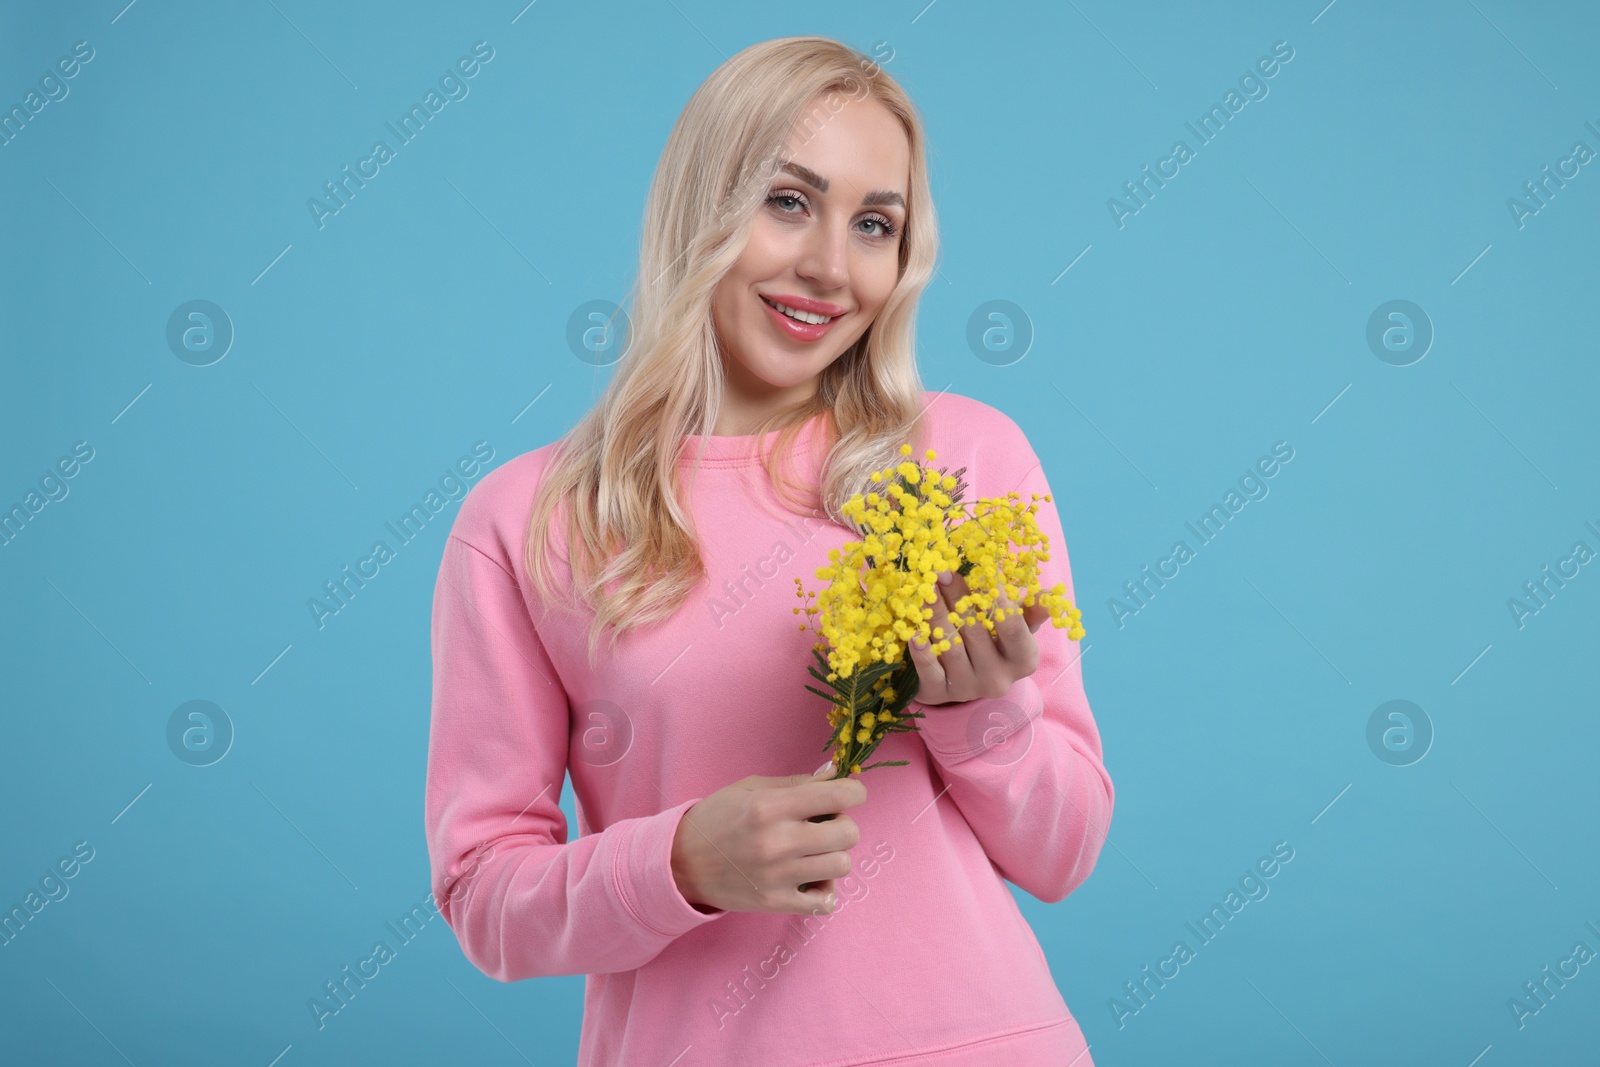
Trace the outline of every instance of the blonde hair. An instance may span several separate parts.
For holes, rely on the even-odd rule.
[[[820,506],[831,519],[856,529],[839,507],[870,483],[870,473],[898,461],[903,442],[921,451],[923,395],[914,355],[916,301],[934,272],[938,240],[920,116],[904,90],[872,60],[832,38],[805,36],[770,40],[747,47],[718,67],[692,95],[671,131],[654,176],[645,210],[638,275],[633,283],[630,344],[598,402],[554,447],[531,504],[525,555],[531,582],[547,604],[557,599],[548,559],[551,517],[566,503],[564,525],[575,588],[596,613],[588,636],[591,666],[602,631],[610,627],[612,647],[623,631],[672,616],[706,574],[678,469],[686,434],[712,435],[725,375],[714,333],[710,302],[716,286],[741,255],[773,179],[788,156],[790,135],[808,138],[849,100],[876,99],[900,120],[910,144],[909,182],[896,288],[862,336],[822,372],[814,398],[764,419],[752,433],[780,432],[771,451],[761,457],[776,494],[790,507]],[[822,414],[813,447],[823,457],[822,482],[800,497],[778,465],[804,423]]]

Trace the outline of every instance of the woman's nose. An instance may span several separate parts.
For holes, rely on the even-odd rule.
[[[840,288],[848,281],[847,248],[848,234],[839,228],[819,224],[814,230],[807,245],[806,252],[798,269],[802,275],[815,281],[820,288],[829,290]]]

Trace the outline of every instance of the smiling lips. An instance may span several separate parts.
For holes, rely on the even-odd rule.
[[[763,295],[761,299],[769,316],[783,333],[794,339],[805,342],[820,340],[837,320],[847,312],[839,306],[786,294],[780,298],[770,298]]]

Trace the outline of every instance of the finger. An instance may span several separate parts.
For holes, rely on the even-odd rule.
[[[802,784],[808,781],[822,781],[831,780],[835,775],[833,762],[831,758],[809,776],[801,775],[793,776],[794,780],[791,784]],[[806,821],[814,823],[827,821],[835,818],[835,813],[829,813],[809,816]]]
[[[783,788],[800,785],[810,782],[824,780],[821,776],[824,769],[820,768],[816,773],[778,776],[751,775],[745,781],[750,789]],[[827,766],[831,768],[831,762]]]
[[[845,777],[834,779],[814,779],[786,789],[788,803],[782,810],[782,817],[808,821],[826,822],[836,814],[866,802],[866,786],[857,778]]]
[[[1026,664],[1036,650],[1032,632],[1028,625],[1023,611],[1008,594],[1006,584],[1002,579],[996,598],[996,614],[1004,613],[1005,617],[997,621],[995,638],[1001,657],[1011,663]]]
[[[785,865],[773,874],[788,884],[794,884],[798,893],[813,907],[819,907],[830,893],[837,897],[837,881],[851,874],[853,861],[848,849],[841,846],[807,855]]]
[[[1041,625],[1048,621],[1051,617],[1049,605],[1041,602],[1038,594],[1034,594],[1034,603],[1021,606],[1021,614],[1029,630],[1036,633]],[[1027,590],[1019,586],[1017,590],[1022,600],[1027,599]],[[1020,604],[1021,600],[1011,600],[1014,606]]]
[[[943,703],[966,699],[961,695],[972,685],[972,669],[965,650],[965,640],[954,616],[953,606],[957,598],[952,590],[961,577],[951,572],[941,572],[941,576],[949,576],[949,584],[935,581],[935,601],[932,608],[934,614],[933,623],[942,636],[940,641],[950,646],[937,656],[944,683],[941,693]]]
[[[795,850],[798,859],[831,854],[846,853],[859,842],[860,833],[858,825],[843,814],[823,823],[806,822],[802,827],[797,839]]]
[[[798,886],[796,903],[787,910],[791,913],[798,914],[828,914],[834,911],[837,905],[836,879],[829,878],[821,881],[805,882]]]
[[[915,637],[908,643],[908,652],[919,676],[918,697],[925,703],[940,703],[947,699],[947,679],[940,659],[932,646],[949,637],[952,629],[937,581],[935,580],[932,603],[923,605],[932,615],[927,621],[931,643],[922,643]]]
[[[920,638],[913,638],[908,647],[908,654],[918,674],[918,685],[916,698],[925,703],[938,703],[944,701],[948,684],[941,663],[934,653],[930,645],[919,643]],[[933,621],[937,626],[937,615]]]
[[[952,692],[971,694],[977,691],[979,678],[999,667],[1000,656],[989,633],[976,617],[981,610],[976,604],[969,604],[964,608],[957,607],[962,599],[971,593],[965,579],[958,573],[954,573],[944,593],[953,613],[963,618],[971,616],[973,620],[957,627],[962,640],[945,653],[945,668]]]
[[[953,642],[957,630],[952,621],[949,606],[945,596],[945,587],[936,577],[934,584],[934,595],[932,603],[928,606],[931,610],[931,617],[929,621],[931,644],[936,647],[945,642]],[[936,656],[942,656],[944,652],[936,652]]]
[[[979,617],[985,613],[985,609],[973,599],[963,606],[960,601],[972,595],[972,591],[965,577],[957,573],[952,573],[950,583],[943,589],[952,617],[958,619],[958,630],[963,643],[979,635],[990,636]]]

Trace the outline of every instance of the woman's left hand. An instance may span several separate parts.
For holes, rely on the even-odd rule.
[[[993,635],[978,621],[959,628],[961,641],[935,657],[931,647],[912,641],[908,651],[920,677],[915,701],[925,705],[936,705],[1003,696],[1017,680],[1033,673],[1038,668],[1038,648],[1033,633],[1051,616],[1047,606],[1035,604],[996,622]],[[944,572],[950,582],[937,582],[930,626],[953,642],[955,633],[950,621],[950,611],[970,591],[964,578],[958,573]],[[1001,585],[994,607],[1016,608]],[[971,607],[961,614],[973,614]]]

